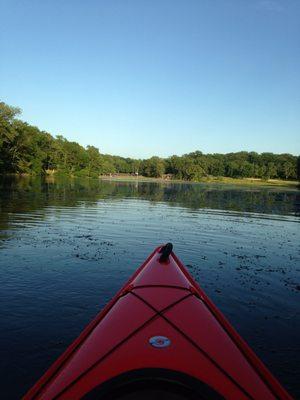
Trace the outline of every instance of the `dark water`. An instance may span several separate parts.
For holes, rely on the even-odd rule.
[[[0,322],[0,355],[1,399],[17,399],[26,391],[115,293],[152,250],[161,243],[173,241],[176,252],[208,294],[276,376],[295,397],[300,396],[299,376],[300,334],[300,261],[300,213],[300,191],[294,189],[248,188],[235,186],[105,182],[82,180],[68,180],[44,181],[40,179],[1,179],[0,184]]]

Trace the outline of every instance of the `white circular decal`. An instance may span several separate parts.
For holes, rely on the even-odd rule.
[[[171,343],[170,339],[164,336],[154,336],[149,339],[149,343],[154,347],[159,348],[163,348],[168,347]]]

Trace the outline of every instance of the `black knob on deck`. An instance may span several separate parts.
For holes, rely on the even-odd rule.
[[[162,247],[159,252],[161,255],[159,260],[160,262],[164,262],[164,261],[168,260],[169,256],[171,253],[173,249],[173,245],[172,243],[168,243]]]

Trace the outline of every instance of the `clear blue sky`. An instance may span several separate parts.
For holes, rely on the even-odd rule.
[[[23,108],[22,118],[54,135],[60,134],[83,145],[91,144],[99,147],[101,152],[138,157],[147,157],[153,155],[165,156],[199,150],[206,152],[229,152],[242,150],[300,153],[300,0],[41,0],[0,0],[0,96],[3,102]]]

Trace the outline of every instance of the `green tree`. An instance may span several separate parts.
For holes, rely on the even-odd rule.
[[[98,175],[101,173],[101,169],[102,163],[101,156],[98,148],[97,148],[93,146],[87,146],[86,152],[88,157],[87,164],[87,175],[90,176]]]
[[[164,174],[165,170],[165,166],[164,162],[161,158],[154,156],[147,160],[144,160],[142,164],[142,171],[145,176],[152,177],[160,177]]]
[[[283,175],[285,179],[291,178],[292,179],[296,179],[297,174],[296,171],[296,165],[293,163],[289,161],[287,161],[283,163],[282,168]]]
[[[18,108],[9,106],[3,102],[0,102],[0,155],[0,172],[13,172],[12,159],[14,153],[13,144],[16,134],[14,123],[15,121],[15,117],[21,113],[21,110]]]

